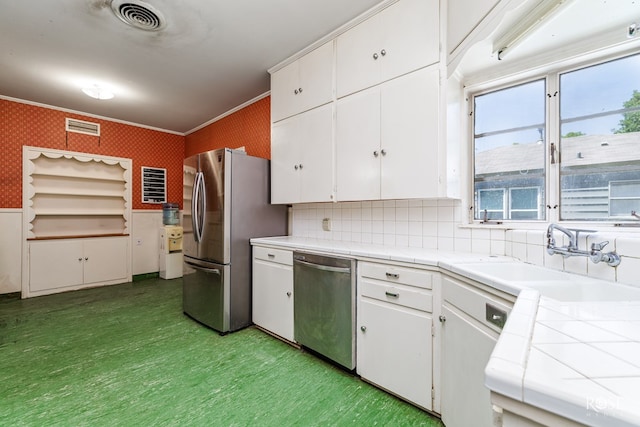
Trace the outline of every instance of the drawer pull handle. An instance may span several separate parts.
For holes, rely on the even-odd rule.
[[[397,298],[399,297],[399,293],[395,293],[387,291],[386,290],[385,294],[390,297]]]
[[[366,328],[367,330],[366,326],[361,326],[360,328],[362,332],[366,332]]]
[[[399,274],[397,273],[392,273],[386,272],[386,277],[389,278],[395,279],[399,279]]]
[[[268,258],[275,258],[275,255],[273,254],[269,254],[271,253],[267,254]]]

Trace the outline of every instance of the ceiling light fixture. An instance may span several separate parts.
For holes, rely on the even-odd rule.
[[[527,13],[520,22],[508,30],[494,41],[493,48],[493,53],[497,55],[498,60],[502,60],[506,56],[507,52],[511,52],[514,48],[528,38],[531,34],[537,28],[551,15],[557,12],[558,8],[571,2],[573,0],[543,0],[537,4],[534,8]]]
[[[82,88],[82,91],[87,95],[93,98],[101,100],[106,100],[114,98],[114,93],[104,88],[97,85],[93,85],[86,87]]]

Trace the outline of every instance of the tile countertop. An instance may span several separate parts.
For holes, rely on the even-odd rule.
[[[252,238],[252,243],[297,250],[308,250],[353,257],[406,262],[436,267],[460,274],[518,297],[487,366],[485,384],[494,392],[586,425],[599,426],[640,426],[640,309],[640,288],[590,278],[523,263],[508,257],[437,251],[418,248],[402,248],[294,237]]]

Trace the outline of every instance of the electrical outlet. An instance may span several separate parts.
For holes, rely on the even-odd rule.
[[[322,221],[322,229],[325,231],[331,231],[331,219],[329,218],[324,218]]]
[[[136,239],[136,244],[137,246],[141,246],[143,242],[144,241],[140,238]]]

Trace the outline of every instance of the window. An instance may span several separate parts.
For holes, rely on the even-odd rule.
[[[478,199],[476,203],[482,219],[491,220],[500,220],[505,218],[505,189],[479,189],[477,192],[477,197]]]
[[[640,181],[611,181],[609,184],[609,217],[627,217],[636,211],[640,211]]]
[[[632,218],[632,212],[640,211],[640,72],[640,55],[634,55],[568,71],[557,70],[535,80],[473,96],[473,131],[475,219],[483,219],[484,209],[491,213],[485,191],[501,189],[505,208],[501,211],[505,220],[532,220],[617,221]]]
[[[487,219],[545,219],[539,216],[545,212],[542,208],[544,202],[545,174],[545,100],[546,96],[545,79],[531,82],[474,97],[474,161],[475,219],[485,219],[485,208],[488,214],[492,209],[482,203],[492,189],[501,189],[503,198],[508,195],[510,201],[503,200],[504,205],[510,209],[502,209],[501,217],[487,216]],[[493,193],[493,197],[497,197],[497,193]]]
[[[560,147],[561,151],[560,176],[560,220],[609,220],[613,217],[631,217],[631,210],[640,210],[640,197],[638,185],[628,181],[640,180],[640,62],[640,54],[560,74]],[[630,197],[635,190],[635,199]]]

